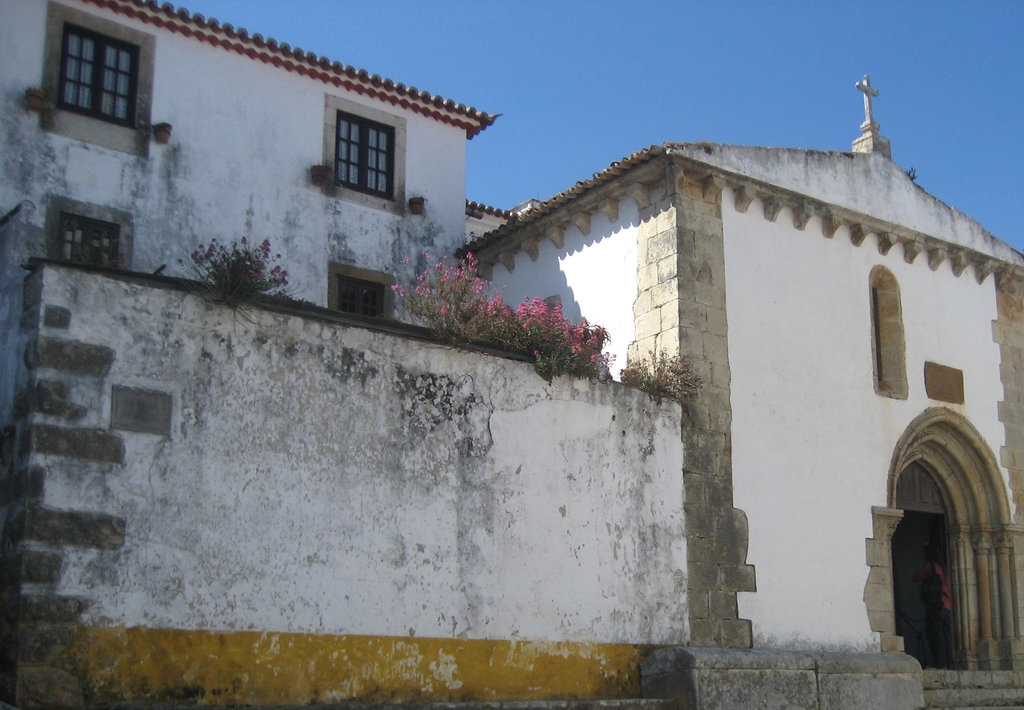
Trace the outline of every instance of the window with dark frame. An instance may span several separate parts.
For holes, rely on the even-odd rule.
[[[393,127],[340,111],[337,115],[335,177],[339,184],[366,193],[392,198],[394,190],[395,134]]]
[[[56,258],[88,265],[116,267],[120,265],[120,227],[115,224],[62,212],[58,237]]]
[[[114,123],[130,126],[134,124],[139,47],[66,23],[63,32],[58,105],[63,108]]]
[[[385,301],[385,284],[351,278],[346,276],[337,275],[337,301],[336,308],[342,312],[375,317],[384,315]]]

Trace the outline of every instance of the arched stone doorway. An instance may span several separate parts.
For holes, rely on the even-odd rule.
[[[890,465],[887,490],[887,506],[874,508],[875,536],[868,546],[870,573],[865,596],[872,628],[881,634],[883,650],[898,650],[902,639],[896,635],[895,583],[892,535],[906,514],[899,504],[911,501],[916,508],[931,495],[938,506],[931,514],[943,516],[940,528],[951,576],[955,654],[958,667],[974,669],[1007,669],[1024,667],[1021,643],[1017,571],[1022,565],[1015,552],[1022,549],[1021,530],[1013,526],[1005,487],[995,457],[975,428],[961,414],[946,408],[932,408],[915,418],[897,444]],[[934,494],[908,490],[920,485],[934,485]],[[880,559],[883,549],[888,559],[883,567]],[[890,606],[884,610],[886,591]],[[906,475],[902,488],[899,480]],[[919,527],[916,536],[924,534]]]
[[[939,562],[950,570],[946,531],[947,509],[940,489],[926,469],[916,461],[907,466],[898,477],[894,504],[903,514],[892,536],[891,549],[895,612],[896,634],[903,638],[905,651],[916,658],[923,667],[936,667],[939,662],[926,637],[926,608],[920,597],[920,585],[913,581],[914,574],[925,561],[924,546],[929,545],[938,552]]]

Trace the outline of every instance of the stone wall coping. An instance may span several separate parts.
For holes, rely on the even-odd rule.
[[[911,655],[901,653],[843,652],[809,652],[757,649],[750,650],[738,649],[683,647],[668,647],[654,652],[642,665],[642,675],[649,676],[686,670],[769,670],[815,671],[819,674],[912,674],[921,672],[921,666]]]
[[[957,277],[968,267],[973,268],[976,281],[981,285],[989,274],[996,273],[1003,280],[1024,281],[1024,256],[1016,263],[891,222],[675,152],[663,146],[654,146],[611,166],[588,181],[579,183],[535,209],[485,235],[457,253],[472,251],[482,265],[491,266],[500,262],[512,271],[515,253],[525,249],[533,261],[537,259],[536,243],[546,237],[561,247],[565,229],[579,222],[581,216],[606,211],[609,200],[636,199],[641,210],[650,205],[642,204],[655,186],[669,186],[682,191],[688,184],[708,195],[729,187],[736,194],[735,209],[745,213],[755,199],[761,201],[765,220],[775,222],[784,207],[789,207],[793,215],[793,227],[802,231],[812,217],[820,217],[822,236],[832,239],[840,226],[848,226],[853,246],[862,246],[868,234],[876,234],[879,253],[886,256],[896,244],[901,246],[903,259],[911,264],[922,253],[933,271],[948,260]]]
[[[815,667],[814,657],[807,653],[777,650],[755,650],[685,647],[669,647],[657,651],[641,664],[641,676],[650,676],[687,670],[722,670],[727,669],[813,671]]]
[[[397,321],[345,313],[308,303],[269,299],[244,305],[243,308],[257,309],[314,320],[364,329],[458,348],[524,362],[532,362],[533,358],[523,354],[509,351],[481,342],[462,342],[453,345],[436,338],[428,328]],[[195,294],[197,282],[188,279],[151,274],[107,267],[91,266],[40,258],[31,258],[26,268],[31,271],[50,268],[90,273],[115,280],[149,287]]]

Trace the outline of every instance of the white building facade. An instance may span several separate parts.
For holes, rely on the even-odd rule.
[[[691,644],[783,650],[906,651],[929,663],[922,641],[925,614],[911,576],[924,561],[923,544],[940,546],[953,577],[955,655],[960,668],[1019,668],[1021,599],[1016,590],[1024,570],[1017,503],[1024,488],[1018,457],[1023,453],[1018,422],[1020,255],[966,216],[926,194],[883,153],[839,153],[697,144],[667,144],[636,153],[469,246],[507,292],[559,297],[566,311],[610,328],[613,346],[633,360],[659,353],[689,356],[704,381],[685,427]],[[618,294],[606,302],[593,294]]]
[[[6,272],[28,257],[66,257],[148,272],[166,266],[165,274],[179,273],[178,261],[213,238],[228,242],[244,237],[256,244],[268,237],[287,265],[295,297],[321,305],[338,305],[329,274],[351,272],[368,283],[406,277],[421,250],[449,251],[462,243],[465,231],[465,142],[493,122],[494,116],[206,18],[130,0],[53,1],[11,0],[5,3],[2,33],[6,56],[2,90],[5,131],[0,140],[0,155],[7,177],[0,185],[0,205],[4,212],[25,200],[35,206],[16,219],[24,233],[7,241]]]

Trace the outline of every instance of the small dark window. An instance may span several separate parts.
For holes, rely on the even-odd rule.
[[[393,186],[395,147],[394,128],[350,114],[339,111],[337,119],[335,179],[339,184],[359,191],[391,198],[393,194]]]
[[[908,395],[906,372],[905,344],[899,287],[893,275],[883,267],[877,265],[871,272],[869,280],[870,313],[872,326],[871,337],[875,391],[881,395],[905,400]]]
[[[83,264],[114,267],[120,266],[121,258],[119,250],[120,227],[114,224],[67,213],[61,213],[60,231],[58,237],[56,258]]]
[[[122,125],[134,125],[135,106],[138,66],[138,48],[134,46],[73,25],[64,25],[60,73],[59,107]]]
[[[385,302],[385,288],[384,284],[350,278],[345,276],[337,276],[337,309],[343,312],[376,317],[384,314]]]

